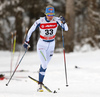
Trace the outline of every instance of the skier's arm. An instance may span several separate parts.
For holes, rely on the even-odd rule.
[[[40,19],[38,19],[38,20],[34,22],[34,23],[29,30],[26,38],[26,40],[28,43],[32,34],[40,25]]]
[[[27,49],[30,45],[29,46],[29,41],[32,34],[40,25],[40,19],[34,22],[34,23],[29,30],[25,41],[23,45],[25,49],[26,48]]]
[[[61,20],[61,16],[60,18],[57,18],[57,23],[60,27],[66,31],[68,31],[68,27],[66,22],[65,21],[64,17],[63,16]]]

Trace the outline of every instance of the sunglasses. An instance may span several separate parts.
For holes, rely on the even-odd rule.
[[[47,16],[51,17],[49,16],[55,16],[53,15],[47,15]]]
[[[47,14],[49,13],[45,14],[48,16],[54,16],[55,14],[56,13],[50,14],[51,13]]]

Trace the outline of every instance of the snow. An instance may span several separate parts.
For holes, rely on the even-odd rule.
[[[56,90],[58,92],[56,93],[50,93],[44,89],[44,92],[42,93],[37,92],[38,85],[30,79],[28,78],[28,74],[29,75],[37,79],[38,79],[38,74],[39,66],[40,62],[38,57],[37,52],[30,52],[28,51],[22,61],[17,70],[26,70],[29,72],[16,72],[13,77],[8,86],[4,85],[8,82],[8,79],[3,79],[5,80],[0,81],[0,97],[100,97],[100,55],[100,50],[95,50],[97,51],[82,52],[66,53],[67,65],[68,82],[69,86],[67,88],[66,86],[65,75],[64,66],[63,53],[54,53],[54,55],[52,59],[48,65],[48,70],[47,68],[46,75],[44,80],[44,84],[49,87],[52,91]],[[10,69],[11,56],[11,52],[7,51],[0,51],[0,72],[5,71],[9,71]],[[13,70],[14,70],[17,58],[19,53],[17,52],[16,51],[14,55],[13,66]],[[5,74],[6,78],[10,76],[10,73],[3,73],[1,74]],[[20,54],[23,55],[24,51]],[[19,77],[24,77],[22,78],[17,78]],[[77,67],[79,68],[75,68],[75,66]]]

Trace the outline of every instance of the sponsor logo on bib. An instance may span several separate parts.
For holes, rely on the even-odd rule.
[[[57,27],[57,23],[42,23],[44,24],[40,24],[40,28],[43,29],[52,29]]]

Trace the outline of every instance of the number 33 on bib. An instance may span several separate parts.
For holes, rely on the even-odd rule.
[[[44,22],[40,24],[40,38],[44,40],[51,40],[55,38],[55,36],[57,28],[57,24],[55,20],[53,22],[47,23]]]

